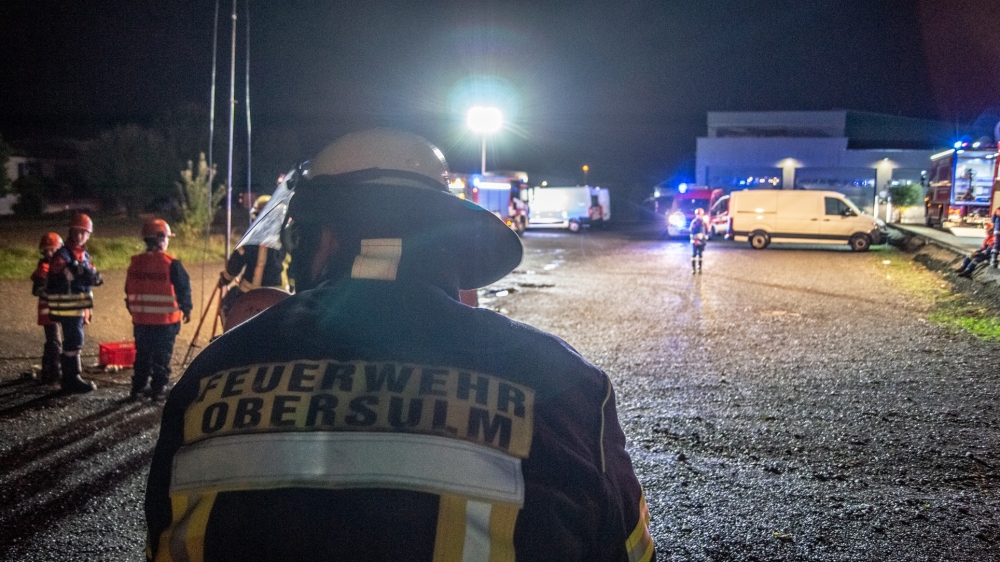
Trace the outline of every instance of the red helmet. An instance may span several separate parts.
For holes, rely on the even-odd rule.
[[[79,213],[72,218],[69,226],[71,229],[76,228],[83,230],[89,233],[93,233],[93,223],[91,219],[87,214]]]
[[[42,236],[39,243],[39,250],[53,249],[57,249],[63,246],[64,244],[63,240],[60,235],[54,232],[49,232]]]
[[[170,237],[173,235],[168,223],[161,219],[153,219],[148,221],[143,225],[142,232],[142,238]]]

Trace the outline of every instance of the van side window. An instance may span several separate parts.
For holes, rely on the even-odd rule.
[[[842,200],[830,197],[825,197],[825,215],[843,215],[849,208]]]

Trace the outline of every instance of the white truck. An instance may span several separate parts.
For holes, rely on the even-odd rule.
[[[749,242],[754,249],[764,249],[772,242],[783,242],[821,244],[847,244],[855,251],[867,251],[870,245],[886,242],[886,227],[878,219],[864,214],[841,193],[829,191],[793,190],[744,190],[731,192],[729,203],[729,224],[727,238],[740,242]]]
[[[610,197],[608,189],[594,186],[552,187],[533,187],[528,191],[530,211],[528,228],[560,228],[578,232],[581,228],[605,223],[610,220]]]

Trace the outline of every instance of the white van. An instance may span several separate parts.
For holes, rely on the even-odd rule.
[[[883,244],[886,240],[885,225],[873,217],[863,214],[856,205],[838,192],[799,190],[745,190],[731,193],[729,204],[729,225],[727,237],[739,242],[748,241],[754,249],[764,249],[772,242],[782,242],[824,244],[849,244],[853,251],[867,251],[870,245]]]
[[[529,192],[529,228],[562,228],[578,233],[582,227],[602,224],[610,220],[610,198],[608,189],[594,186],[577,186],[575,187],[534,187]]]

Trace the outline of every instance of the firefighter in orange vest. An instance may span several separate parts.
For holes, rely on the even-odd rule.
[[[192,307],[191,290],[189,276],[180,261],[166,252],[172,234],[169,226],[164,220],[156,219],[146,222],[141,231],[147,248],[144,253],[133,256],[127,272],[125,291],[127,295],[126,304],[132,316],[136,353],[130,399],[137,400],[146,392],[152,400],[163,399],[168,381],[175,339],[180,329],[180,321],[189,322]]]
[[[64,392],[83,393],[96,389],[96,384],[81,378],[82,366],[79,354],[84,342],[84,325],[90,323],[93,304],[92,288],[103,284],[103,279],[92,263],[92,259],[86,249],[86,244],[93,231],[93,223],[89,216],[81,213],[72,217],[66,245],[56,251],[50,263],[46,284],[46,293],[48,301],[50,318],[60,324],[63,336],[63,348],[60,356],[61,378],[61,387]]]
[[[38,297],[38,325],[43,326],[45,335],[45,342],[43,350],[41,377],[41,382],[47,384],[58,382],[61,377],[60,357],[62,350],[62,336],[59,323],[52,320],[49,314],[48,300],[45,292],[50,262],[56,251],[63,247],[63,240],[56,232],[49,232],[40,238],[39,249],[41,254],[36,269],[30,277],[33,283],[32,294]]]

